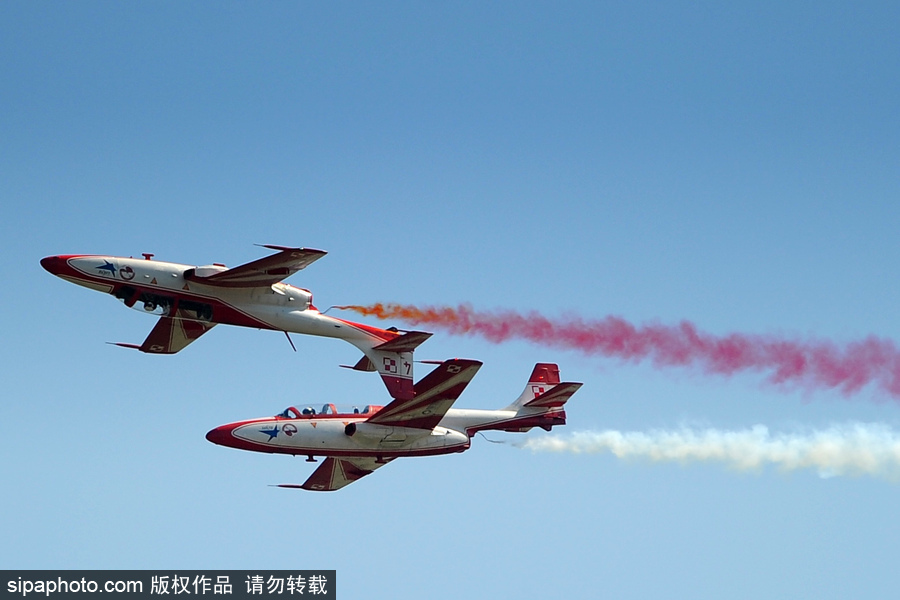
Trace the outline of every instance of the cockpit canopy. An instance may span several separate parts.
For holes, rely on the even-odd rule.
[[[283,412],[276,415],[277,418],[294,419],[300,418],[300,414],[295,407],[291,406],[284,410]]]
[[[318,415],[346,415],[350,416],[363,414],[366,415],[373,414],[384,407],[377,405],[367,405],[362,410],[354,406],[351,411],[338,411],[334,404],[328,403],[322,406],[320,411],[310,405],[300,409],[290,406],[280,413],[276,415],[276,418],[291,419],[296,419],[307,418]]]

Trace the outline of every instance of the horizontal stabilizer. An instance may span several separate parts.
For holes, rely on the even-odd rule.
[[[409,331],[389,341],[374,347],[373,349],[381,351],[402,352],[411,352],[433,335],[432,333],[417,331]]]
[[[377,370],[373,362],[368,357],[364,355],[356,364],[352,366],[346,365],[340,365],[341,367],[361,371],[372,372]]]
[[[583,383],[575,383],[567,382],[565,383],[560,383],[551,389],[537,396],[532,400],[524,404],[524,407],[533,408],[549,408],[558,407],[564,405],[572,395],[582,387]]]
[[[112,342],[106,342],[109,344],[114,345],[125,348],[132,349],[140,350],[141,346],[137,344],[128,343]]]

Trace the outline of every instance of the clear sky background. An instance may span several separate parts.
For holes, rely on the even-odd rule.
[[[719,464],[650,463],[600,455],[540,454],[477,439],[464,455],[400,460],[338,493],[320,494],[267,487],[304,481],[313,468],[301,459],[244,452],[212,445],[203,436],[216,425],[312,403],[385,403],[387,394],[376,376],[337,368],[359,359],[355,348],[335,340],[295,337],[296,355],[281,334],[221,326],[175,357],[149,356],[104,344],[108,341],[140,343],[155,322],[104,296],[50,276],[38,264],[45,255],[75,253],[135,255],[193,264],[241,264],[265,254],[254,242],[322,248],[330,254],[288,282],[313,290],[317,306],[384,301],[475,306],[673,324],[685,319],[714,334],[742,332],[851,341],[872,334],[898,341],[900,226],[900,8],[895,2],[714,2],[464,3],[4,2],[0,4],[0,246],[8,269],[0,294],[2,333],[0,568],[337,569],[342,598],[889,598],[898,593],[898,483],[870,477],[821,477],[814,470],[737,472]],[[457,405],[499,409],[519,394],[535,361],[559,362],[564,379],[586,384],[568,405],[568,431],[643,431],[687,424],[732,429],[762,424],[780,432],[865,421],[900,429],[900,404],[869,387],[855,395],[774,387],[761,372],[714,378],[690,369],[661,369],[517,342],[502,345],[439,333],[419,349],[417,358],[475,357],[486,363]]]

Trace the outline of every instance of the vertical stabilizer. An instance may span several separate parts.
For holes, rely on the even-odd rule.
[[[520,396],[508,409],[515,410],[525,405],[538,397],[543,395],[560,383],[560,377],[558,364],[553,363],[537,363],[534,368],[529,380]]]
[[[391,396],[396,399],[407,400],[412,399],[415,395],[413,380],[413,354],[415,349],[432,335],[431,333],[415,331],[409,331],[398,337],[374,347],[365,352],[375,370],[379,372]]]

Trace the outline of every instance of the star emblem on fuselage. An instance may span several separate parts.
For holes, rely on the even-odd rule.
[[[270,441],[278,435],[279,430],[277,425],[269,429],[261,429],[260,432],[269,435],[269,439],[266,441]]]
[[[99,271],[107,271],[111,276],[115,276],[116,272],[116,267],[111,263],[107,261],[104,261],[104,264],[96,267]]]

